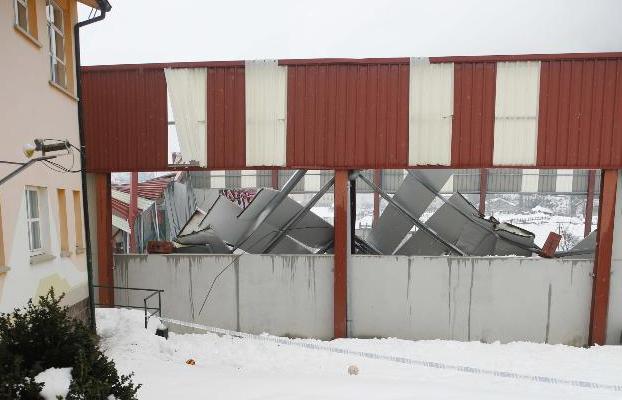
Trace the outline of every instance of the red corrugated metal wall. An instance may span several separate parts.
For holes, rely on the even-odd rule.
[[[207,139],[208,155],[207,162],[210,167],[216,169],[224,169],[243,168],[245,164],[246,149],[245,134],[246,121],[245,116],[245,80],[244,65],[238,66],[208,68],[207,107],[207,126],[208,134]]]
[[[407,165],[408,151],[409,66],[404,62],[391,64],[338,64],[334,65],[314,64],[288,65],[287,102],[287,164],[292,167],[329,168],[336,167],[369,168],[379,167],[388,168],[401,168]]]
[[[92,172],[159,170],[167,170],[167,101],[165,77],[162,69],[145,69],[135,68],[106,71],[87,71],[82,73],[82,94],[84,118],[85,145],[87,150],[87,169]]]
[[[616,167],[622,165],[622,60],[595,60],[549,61],[541,63],[540,90],[540,102],[538,126],[538,149],[537,164],[541,167],[596,167],[601,168]]]
[[[487,167],[492,165],[492,155],[494,135],[495,98],[496,76],[496,62],[476,62],[472,63],[454,63],[454,118],[452,128],[452,166],[461,168],[478,167]]]

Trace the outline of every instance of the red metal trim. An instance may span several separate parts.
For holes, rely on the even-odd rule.
[[[341,338],[347,337],[347,262],[350,251],[348,244],[349,229],[348,222],[349,195],[348,190],[349,175],[347,170],[335,170],[334,197],[334,338]]]
[[[610,281],[614,226],[618,171],[609,169],[602,172],[600,197],[597,240],[594,264],[594,271],[589,336],[589,345],[604,345],[606,341],[607,317],[609,301]]]
[[[84,66],[81,67],[80,71],[84,73],[96,72],[119,71],[153,70],[169,68],[198,68],[221,67],[237,67],[246,65],[244,60],[236,60],[234,61],[212,61],[190,62],[149,63],[139,64],[126,64],[106,65]]]
[[[458,63],[502,62],[521,61],[548,61],[571,60],[619,59],[622,59],[622,52],[604,52],[602,53],[574,53],[552,54],[527,54],[505,55],[493,55],[471,56],[454,56],[432,57],[429,58],[430,63],[447,63],[451,62]]]
[[[622,163],[622,100],[622,60],[588,60],[550,61],[541,63],[538,132],[537,165],[542,168],[551,168],[556,165],[565,168],[619,168]]]
[[[463,63],[454,65],[454,118],[452,126],[452,142],[451,146],[452,167],[457,168],[479,168],[492,167],[494,132],[495,98],[496,90],[496,63]]]
[[[411,59],[406,57],[402,57],[400,58],[364,58],[360,59],[348,58],[303,59],[283,59],[278,61],[278,65],[293,65],[298,66],[321,65],[362,65],[385,64],[409,65]]]
[[[479,213],[484,216],[486,207],[486,197],[488,185],[488,169],[482,168],[484,169],[480,169],[480,178],[479,209]]]
[[[237,169],[245,165],[246,148],[245,141],[246,118],[245,113],[245,71],[243,67],[228,67],[224,68],[208,68],[207,103],[207,149],[208,155],[207,162],[211,168],[222,169]]]
[[[110,174],[95,174],[96,198],[96,205],[97,215],[96,219],[97,225],[97,234],[96,238],[97,250],[98,284],[104,286],[114,286],[113,273],[113,262],[112,255],[113,251],[112,236],[112,215]],[[112,306],[114,303],[114,291],[110,289],[99,288],[99,303],[105,305]]]
[[[586,205],[585,212],[584,233],[584,237],[586,237],[591,233],[592,227],[593,206],[594,200],[594,195],[595,177],[596,171],[591,169],[588,173],[587,188]]]
[[[278,190],[279,188],[279,170],[275,169],[274,168],[271,172],[271,185],[273,189]]]
[[[287,163],[290,168],[300,167],[318,169],[335,167],[362,168],[403,168],[407,165],[408,147],[409,67],[405,65],[295,65],[288,68],[287,131]]]

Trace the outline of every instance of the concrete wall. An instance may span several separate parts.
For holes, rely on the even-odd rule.
[[[492,341],[510,342],[518,340],[579,345],[587,344],[590,306],[592,262],[587,260],[554,260],[534,258],[491,258],[355,256],[349,274],[349,306],[350,334],[357,337],[392,336],[410,339],[438,339]]]
[[[357,337],[395,337],[411,339],[441,339],[495,341],[507,342],[516,340],[583,345],[587,344],[590,303],[592,260],[548,260],[536,258],[486,258],[353,256],[348,279],[349,295],[349,335]],[[115,283],[120,286],[164,289],[163,313],[166,317],[246,332],[329,339],[332,335],[333,285],[332,256],[287,256],[253,255],[235,256],[201,255],[119,255],[115,257]],[[144,294],[117,291],[116,299],[131,305],[141,305]],[[214,277],[227,266],[215,285],[202,313],[199,310]]]
[[[38,162],[0,187],[0,222],[3,234],[0,241],[5,257],[0,269],[0,312],[6,312],[26,304],[29,299],[46,293],[50,287],[54,287],[57,293],[66,292],[65,305],[81,303],[88,295],[87,284],[86,259],[83,249],[76,248],[76,233],[74,223],[73,191],[81,191],[80,175],[53,171]],[[31,40],[15,27],[14,1],[0,1],[0,40],[2,51],[0,70],[0,110],[1,132],[0,159],[21,162],[26,160],[22,152],[23,144],[32,143],[35,138],[68,139],[74,146],[79,144],[77,109],[77,99],[50,84],[49,40],[46,21],[45,0],[35,0],[37,11],[38,42]],[[48,220],[42,227],[48,240],[44,258],[31,259],[28,244],[25,191],[26,186],[34,186],[46,189],[45,201],[41,203],[41,214],[50,216]],[[61,252],[58,189],[65,189],[69,252]],[[80,170],[80,158],[76,153],[75,159],[68,155],[53,161]],[[17,166],[2,164],[0,168],[0,177],[4,177]],[[71,0],[72,18],[76,19],[76,0]],[[67,29],[68,36],[72,29]]]
[[[115,284],[119,286],[163,289],[163,315],[171,318],[219,327],[253,333],[269,332],[278,335],[297,337],[312,337],[328,339],[332,336],[333,310],[332,256],[291,256],[245,255],[240,257],[231,255],[116,255],[115,260]],[[115,301],[131,305],[143,305],[144,293],[116,290]],[[215,283],[203,311],[199,312],[213,279],[224,269],[224,271]]]
[[[615,216],[613,242],[612,261],[609,302],[607,331],[606,344],[622,344],[622,173],[618,170],[618,178],[616,198]]]

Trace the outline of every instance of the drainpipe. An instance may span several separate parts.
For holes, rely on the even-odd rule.
[[[81,85],[81,77],[80,70],[81,66],[80,57],[80,28],[102,20],[111,9],[111,7],[107,0],[97,0],[100,10],[100,15],[91,19],[77,23],[74,27],[74,46],[75,62],[76,84],[76,92],[78,99],[78,115],[80,150],[81,171],[82,201],[84,220],[85,240],[89,298],[90,326],[93,331],[96,331],[94,292],[93,287],[92,255],[90,234],[89,210],[88,206],[86,164],[86,153],[83,120],[83,107],[81,97],[82,90]]]

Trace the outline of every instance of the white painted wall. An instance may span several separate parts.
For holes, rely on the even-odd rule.
[[[46,293],[50,286],[54,286],[57,292],[66,292],[65,304],[73,304],[87,297],[86,257],[84,253],[76,254],[72,190],[81,190],[80,174],[64,174],[52,171],[41,164],[36,164],[0,187],[0,213],[3,232],[5,259],[8,271],[0,273],[0,312],[6,312],[26,304],[29,299]],[[37,138],[69,139],[76,147],[79,143],[76,99],[54,87],[50,83],[49,39],[46,25],[45,0],[35,0],[37,8],[38,45],[14,29],[14,1],[0,1],[0,40],[2,51],[2,62],[0,66],[0,120],[2,125],[0,159],[14,161],[25,161],[22,151],[23,145]],[[28,234],[26,221],[25,186],[46,187],[49,221],[49,255],[53,257],[48,261],[31,265],[28,247]],[[57,189],[66,189],[67,222],[71,255],[61,256]],[[0,176],[6,176],[16,166],[0,165]],[[71,155],[54,161],[71,166]],[[80,169],[80,161],[77,155],[72,169]],[[71,2],[73,7],[75,17],[75,2]]]
[[[517,340],[582,345],[587,344],[591,288],[592,260],[548,260],[536,258],[493,258],[354,256],[348,272],[348,304],[349,335],[357,337],[395,337],[411,339],[442,339],[496,341],[508,342]],[[333,276],[332,256],[283,256],[261,255],[228,256],[213,255],[159,255],[139,256],[115,255],[115,284],[123,286],[164,289],[163,304],[164,316],[208,325],[254,333],[268,332],[273,334],[328,339],[332,337],[333,311]],[[231,263],[217,282],[202,314],[198,311],[214,276]],[[133,305],[142,305],[143,294],[129,296]]]
[[[622,344],[622,171],[618,171],[618,178],[616,200],[613,241],[612,259],[609,301],[606,344]]]

